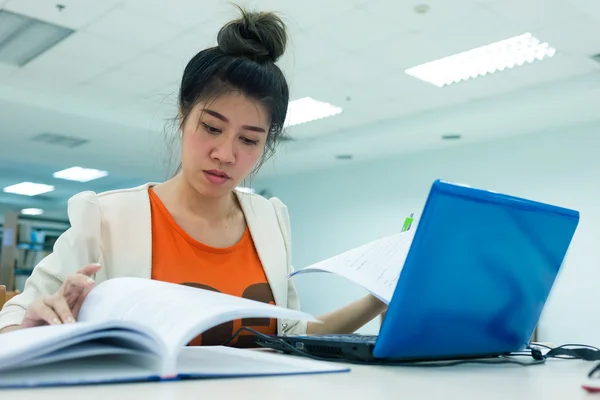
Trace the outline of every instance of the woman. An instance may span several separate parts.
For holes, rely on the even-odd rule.
[[[275,62],[284,52],[287,38],[285,24],[273,13],[249,13],[242,10],[242,17],[225,25],[218,33],[218,46],[201,51],[190,61],[184,71],[179,94],[179,122],[182,144],[181,165],[175,177],[163,183],[98,194],[84,191],[70,199],[68,207],[71,228],[58,239],[53,253],[36,266],[22,293],[8,302],[0,314],[0,332],[42,325],[75,322],[81,304],[94,284],[120,276],[136,276],[195,286],[297,309],[299,304],[294,286],[286,277],[292,270],[290,263],[290,231],[287,209],[277,198],[269,199],[236,191],[238,184],[260,167],[273,152],[282,135],[289,97],[287,81]],[[198,337],[192,344],[224,344],[242,324],[269,334],[310,333],[348,333],[356,330],[386,310],[381,302],[369,295],[341,309],[321,317],[322,323],[304,323],[296,321],[245,320],[219,326]],[[251,337],[236,342],[238,346],[252,345]]]

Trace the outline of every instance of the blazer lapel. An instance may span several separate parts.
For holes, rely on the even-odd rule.
[[[124,191],[116,195],[98,196],[108,231],[104,238],[104,248],[111,250],[104,252],[104,261],[108,270],[108,277],[112,278],[121,276],[147,278],[151,279],[152,255],[152,229],[151,212],[148,188],[151,184],[147,184],[136,188]]]
[[[285,246],[275,211],[271,202],[266,199],[256,195],[243,193],[236,190],[237,197],[240,203],[256,249],[272,291],[276,305],[287,307],[287,270],[286,266],[287,258]]]

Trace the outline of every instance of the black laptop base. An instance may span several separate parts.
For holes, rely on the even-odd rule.
[[[256,343],[260,346],[270,348],[281,351],[288,354],[303,355],[316,358],[328,359],[342,361],[364,362],[365,363],[380,361],[372,356],[375,345],[375,340],[350,342],[342,341],[335,341],[317,336],[313,338],[309,336],[296,337],[292,336],[273,336],[272,340],[262,337],[257,338]]]
[[[421,357],[397,359],[383,359],[374,357],[373,352],[377,336],[355,335],[329,335],[275,336],[270,337],[262,336],[257,337],[256,342],[259,346],[280,351],[287,354],[304,356],[322,360],[346,362],[371,365],[408,365],[420,363],[435,363],[452,361],[461,362],[467,362],[471,360],[503,359],[511,354],[507,353],[481,354],[477,355],[457,355],[449,357]],[[345,336],[347,340],[339,340]]]

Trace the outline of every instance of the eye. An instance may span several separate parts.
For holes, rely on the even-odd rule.
[[[244,144],[251,145],[256,145],[258,144],[258,140],[254,140],[243,137],[241,137],[241,139]]]
[[[221,130],[212,126],[209,125],[203,122],[202,123],[202,124],[205,130],[210,133],[212,134],[216,134],[221,133]]]

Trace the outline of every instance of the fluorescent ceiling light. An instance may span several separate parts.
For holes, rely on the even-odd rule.
[[[3,191],[7,193],[20,194],[18,195],[34,196],[45,193],[50,192],[54,190],[54,186],[43,184],[28,182],[24,182],[10,186],[4,188]]]
[[[54,178],[62,179],[66,180],[82,182],[86,182],[104,177],[108,175],[108,172],[96,169],[84,168],[76,166],[67,169],[56,172],[53,175]]]
[[[288,104],[287,117],[284,126],[288,127],[291,126],[309,122],[320,119],[333,116],[339,114],[343,111],[341,107],[338,107],[328,103],[315,100],[309,97],[305,97],[297,100],[292,101]]]
[[[23,66],[61,41],[73,33],[73,30],[14,13],[4,10],[0,10],[0,63],[17,66]]]
[[[439,87],[494,73],[550,57],[554,56],[556,50],[528,33],[470,50],[413,67],[406,70],[407,74]]]
[[[39,215],[43,214],[43,210],[38,208],[26,208],[21,210],[21,214],[26,215]]]

